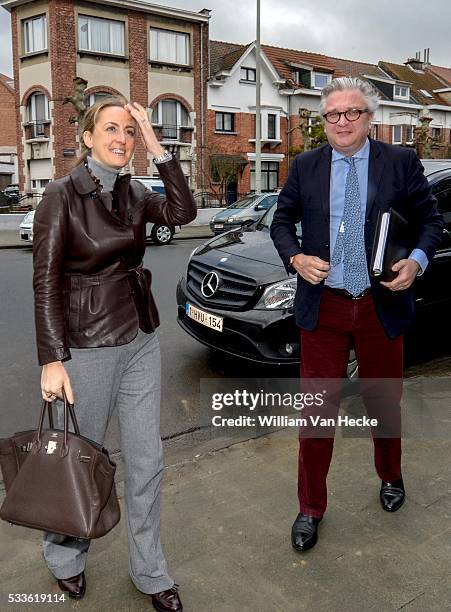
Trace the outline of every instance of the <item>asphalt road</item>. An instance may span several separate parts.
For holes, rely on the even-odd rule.
[[[251,378],[283,376],[297,377],[297,368],[270,368],[229,358],[211,351],[188,336],[176,323],[176,306],[175,291],[178,280],[184,272],[190,253],[203,239],[178,240],[164,247],[147,246],[144,264],[152,270],[154,293],[160,314],[161,324],[159,334],[162,356],[162,396],[161,427],[162,437],[172,444],[194,445],[209,436],[205,426],[211,416],[199,404],[200,379],[221,378],[225,376],[236,378]],[[1,349],[0,356],[0,407],[1,413],[0,436],[7,436],[19,430],[34,428],[40,404],[40,369],[37,363],[35,344],[32,293],[32,249],[0,250],[0,285],[2,289],[0,324]],[[113,419],[106,443],[111,452],[120,448],[117,424]]]

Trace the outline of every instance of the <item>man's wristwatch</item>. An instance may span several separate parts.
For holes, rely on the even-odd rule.
[[[160,164],[171,160],[172,159],[172,155],[169,151],[165,151],[163,154],[157,157],[154,157],[153,162],[156,164]]]

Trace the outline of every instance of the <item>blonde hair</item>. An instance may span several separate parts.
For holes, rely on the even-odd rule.
[[[123,108],[128,101],[123,97],[113,96],[107,98],[103,98],[88,108],[82,121],[79,126],[79,135],[81,146],[81,153],[76,161],[75,166],[77,166],[85,162],[91,150],[84,144],[83,134],[86,130],[93,134],[100,112],[106,108],[113,107],[119,107]]]

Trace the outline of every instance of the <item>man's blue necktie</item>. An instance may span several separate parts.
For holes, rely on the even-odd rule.
[[[344,286],[352,295],[356,296],[363,292],[367,286],[367,267],[365,251],[364,228],[361,219],[361,204],[358,179],[354,158],[344,158],[350,166],[346,179],[344,211],[331,261],[333,266],[339,265],[343,257],[343,274]]]

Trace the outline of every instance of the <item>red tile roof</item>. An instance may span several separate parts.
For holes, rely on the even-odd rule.
[[[408,66],[403,64],[396,64],[389,62],[381,61],[379,64],[383,70],[384,70],[394,78],[411,84],[411,96],[420,104],[429,104],[433,103],[450,106],[447,102],[437,94],[433,94],[433,90],[443,88],[443,84],[432,72],[426,71],[417,71],[412,69]],[[421,93],[421,89],[426,90],[432,97],[428,97]]]
[[[306,65],[315,70],[330,73],[333,77],[346,76],[368,76],[376,79],[373,83],[377,83],[377,78],[390,79],[410,83],[411,101],[421,104],[440,104],[450,106],[439,94],[434,94],[432,90],[444,88],[443,81],[446,77],[451,85],[451,69],[437,67],[421,72],[413,70],[407,65],[380,61],[378,65],[369,63],[332,57],[317,53],[308,52],[262,44],[262,50],[272,64],[282,80],[291,80],[293,75],[293,66],[298,65]],[[219,41],[210,41],[210,55],[211,75],[223,70],[230,70],[244,53],[251,43],[244,45]],[[388,95],[379,90],[380,98],[389,99]],[[421,91],[423,89],[430,93],[432,97],[425,96]],[[440,77],[433,73],[432,69],[440,71]]]
[[[442,67],[433,65],[429,65],[426,69],[431,71],[443,81],[444,81],[443,86],[451,86],[451,68]]]
[[[10,77],[1,73],[0,74],[0,82],[2,82],[9,91],[14,92],[14,80]]]

